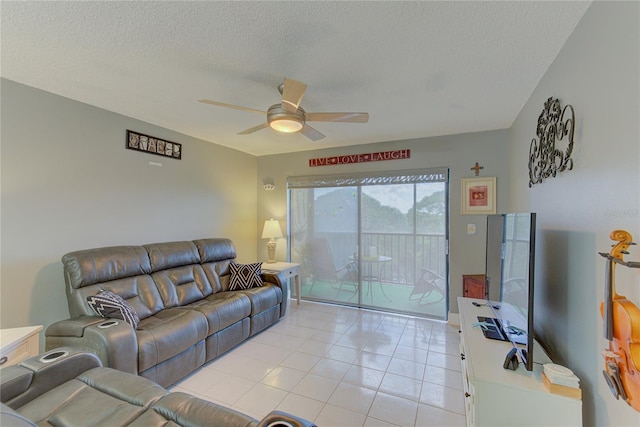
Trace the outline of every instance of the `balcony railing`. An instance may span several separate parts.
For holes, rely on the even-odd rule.
[[[417,235],[386,233],[362,233],[361,252],[363,256],[368,256],[371,248],[375,248],[378,255],[386,256],[391,258],[382,271],[380,281],[390,283],[415,284],[420,277],[422,268],[427,268],[446,278],[447,269],[446,238],[441,234],[421,234]],[[353,260],[358,246],[357,233],[328,233],[316,233],[316,237],[322,237],[328,240],[336,267],[344,266]]]

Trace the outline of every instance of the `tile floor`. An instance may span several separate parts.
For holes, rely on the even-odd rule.
[[[348,426],[465,426],[464,397],[460,367],[458,329],[441,322],[392,314],[303,301],[299,306],[293,301],[285,318],[226,354],[210,362],[196,372],[174,385],[171,391],[183,391],[235,409],[259,419],[275,408],[313,421],[321,427]]]

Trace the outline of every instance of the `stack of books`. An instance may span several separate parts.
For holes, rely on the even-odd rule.
[[[579,384],[579,378],[569,369],[560,365],[548,363],[543,365],[542,380],[548,390],[552,393],[574,398],[581,399],[581,392]]]

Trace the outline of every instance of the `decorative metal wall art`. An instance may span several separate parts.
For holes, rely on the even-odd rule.
[[[573,107],[567,104],[563,109],[558,99],[550,98],[544,103],[544,107],[538,119],[536,133],[538,137],[531,140],[529,155],[529,187],[542,182],[545,178],[555,177],[558,172],[573,169],[573,161],[571,157],[574,141],[575,118]]]

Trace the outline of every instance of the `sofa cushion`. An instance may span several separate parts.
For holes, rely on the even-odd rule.
[[[251,317],[283,302],[282,290],[277,285],[266,283],[263,286],[255,288],[238,291],[248,296],[251,303]]]
[[[203,264],[227,260],[231,260],[236,258],[236,251],[232,241],[230,239],[222,238],[211,238],[207,239],[200,239],[193,242],[196,246],[200,255],[201,261]]]
[[[211,335],[249,316],[251,311],[251,305],[248,297],[242,293],[234,292],[221,292],[223,293],[213,294],[206,298],[185,306],[186,309],[192,309],[201,312],[207,318],[209,326],[208,334]]]
[[[148,255],[145,249],[139,246],[116,246],[77,251],[66,254],[62,258],[67,282],[72,288],[76,289],[93,284],[105,282],[122,278],[151,273],[151,268]]]
[[[135,310],[120,296],[110,291],[103,290],[97,294],[87,297],[87,301],[92,310],[100,317],[109,318],[115,318],[123,320],[132,325],[135,330],[138,326],[140,320]]]
[[[172,242],[149,244],[142,246],[147,250],[152,272],[158,271],[180,266],[200,263],[200,255],[194,243],[189,241],[180,241],[176,242]]]
[[[229,265],[230,271],[230,277],[229,290],[249,289],[255,287],[263,286],[263,281],[261,275],[261,269],[262,263],[240,264],[236,263],[232,263]]]
[[[156,284],[166,308],[186,305],[204,298],[213,292],[209,281],[202,268],[199,264],[192,264],[173,268],[152,273],[152,277]]]
[[[208,335],[208,322],[204,315],[197,311],[178,307],[163,310],[141,321],[136,332],[138,343],[138,371],[142,372],[178,354],[204,340]]]

